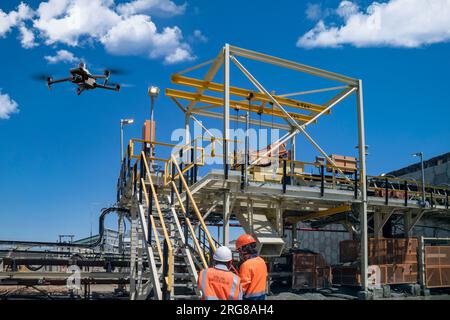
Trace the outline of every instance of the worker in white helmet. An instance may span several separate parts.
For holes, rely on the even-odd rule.
[[[201,300],[242,300],[242,292],[241,281],[239,276],[230,271],[232,267],[232,254],[230,249],[225,246],[220,246],[215,252],[213,256],[213,266],[200,271],[198,279],[198,287],[201,294]]]

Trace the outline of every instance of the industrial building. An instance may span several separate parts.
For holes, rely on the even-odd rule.
[[[449,224],[449,154],[425,162],[426,184],[422,184],[418,168],[413,166],[381,176],[367,175],[363,88],[362,80],[295,62],[226,44],[213,59],[173,74],[171,78],[174,87],[164,90],[184,120],[184,144],[172,144],[168,137],[155,139],[157,124],[151,119],[144,124],[142,137],[130,138],[118,175],[116,205],[101,212],[99,237],[71,243],[64,251],[26,253],[28,248],[61,248],[58,244],[3,241],[0,277],[0,285],[12,284],[37,285],[44,278],[49,284],[62,283],[65,274],[47,272],[43,275],[32,266],[54,264],[101,268],[94,271],[82,271],[80,278],[88,293],[87,285],[104,283],[117,285],[131,300],[198,299],[198,271],[208,266],[213,252],[219,245],[232,246],[231,229],[238,227],[253,235],[257,240],[259,254],[264,257],[269,267],[269,285],[288,282],[288,290],[318,289],[332,287],[356,287],[360,299],[370,299],[388,295],[387,287],[408,284],[416,294],[428,295],[431,289],[450,287],[450,250],[448,232],[444,226]],[[308,131],[311,126],[320,127],[323,118],[332,116],[344,101],[352,105],[357,116],[355,138],[358,144],[357,155],[333,154],[324,149]],[[307,91],[298,90],[278,95],[282,82],[277,88],[265,87],[250,70],[251,63],[259,63],[280,72],[296,72],[300,76],[317,78],[330,85]],[[104,215],[116,213],[130,224],[129,239],[120,227],[111,244],[103,239],[116,232],[103,230]],[[266,144],[255,147],[249,134],[251,128],[267,130],[272,138]],[[306,159],[297,146],[302,137],[316,152],[315,159]],[[247,87],[234,86],[233,81],[238,78],[247,80]],[[72,248],[82,248],[83,256],[74,260]],[[19,266],[29,266],[28,271],[20,272]],[[242,135],[234,135],[240,128]]]

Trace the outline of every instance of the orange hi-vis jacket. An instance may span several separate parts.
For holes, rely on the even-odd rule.
[[[217,266],[202,270],[199,274],[198,281],[198,287],[202,293],[201,300],[242,300],[242,290],[240,277],[222,267],[222,264]]]
[[[244,261],[241,265],[239,271],[240,276],[243,290],[244,298],[248,298],[257,297],[266,294],[267,277],[268,275],[267,267],[265,261],[261,257],[257,256]]]

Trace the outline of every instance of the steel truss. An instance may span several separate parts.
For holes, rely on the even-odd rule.
[[[344,178],[348,180],[345,174],[328,155],[322,147],[307,133],[306,128],[313,123],[317,122],[323,115],[328,114],[337,105],[355,93],[357,114],[359,159],[358,163],[359,171],[358,196],[361,231],[361,269],[362,289],[366,291],[368,287],[367,276],[367,207],[365,138],[362,81],[354,78],[261,53],[226,44],[215,58],[175,74],[172,79],[174,83],[190,86],[196,88],[195,93],[184,92],[179,90],[167,89],[166,93],[186,115],[186,136],[190,137],[189,126],[189,119],[197,120],[193,115],[198,115],[211,118],[218,118],[223,120],[223,158],[224,178],[228,179],[229,162],[228,155],[230,139],[230,120],[244,122],[245,120],[230,116],[230,108],[237,108],[255,112],[255,110],[245,106],[244,102],[235,101],[230,97],[235,96],[245,97],[251,93],[255,100],[260,101],[262,111],[285,120],[286,124],[272,124],[275,128],[287,130],[287,134],[272,144],[260,157],[264,157],[270,153],[288,140],[294,140],[301,133],[318,151]],[[244,58],[269,64],[330,80],[341,82],[341,86],[277,95],[270,93],[243,64],[238,58]],[[291,99],[290,97],[339,89],[338,93],[322,106]],[[255,91],[242,89],[231,86],[230,63],[235,65],[257,90]],[[186,74],[208,65],[209,68],[204,78],[199,80],[186,77]],[[212,82],[221,67],[223,67],[223,84]],[[309,112],[305,115],[286,111],[286,106],[294,107]],[[209,90],[223,93],[223,99],[208,96],[204,93]],[[270,112],[263,108],[265,102],[271,103],[276,109]],[[206,111],[207,109],[219,106],[223,108],[221,113]],[[181,103],[180,98],[189,101],[184,107]],[[202,102],[210,105],[204,106],[196,106]],[[251,165],[257,164],[260,159],[256,159]],[[224,218],[228,214],[224,208]],[[269,126],[268,122],[263,124]]]

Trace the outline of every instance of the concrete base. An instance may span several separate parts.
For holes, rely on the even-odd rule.
[[[383,298],[384,294],[384,291],[382,287],[380,288],[373,288],[371,292],[372,294],[372,299],[374,300],[378,299]]]
[[[357,294],[358,299],[361,300],[373,300],[374,298],[373,292],[369,291],[359,291]]]
[[[368,293],[371,293],[374,300],[379,299],[385,298],[389,298],[391,297],[391,293],[390,286],[388,285],[383,285],[379,288],[374,288]]]
[[[421,292],[423,296],[430,296],[430,294],[431,294],[429,289],[422,289]]]
[[[420,296],[421,294],[421,286],[418,284],[409,284],[411,285],[406,285],[406,286],[408,293],[412,295],[413,296]]]
[[[388,285],[384,285],[382,286],[383,294],[383,298],[389,298],[391,297],[391,293],[390,286]]]

